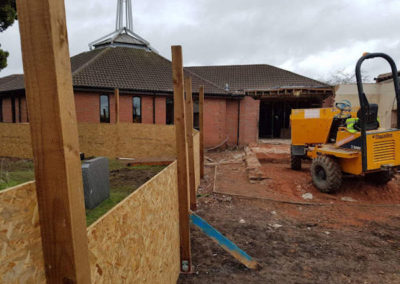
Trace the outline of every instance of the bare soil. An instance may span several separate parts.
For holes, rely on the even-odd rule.
[[[181,276],[178,283],[400,283],[400,205],[400,193],[398,177],[386,186],[378,187],[366,183],[363,179],[347,178],[340,192],[333,195],[323,194],[317,191],[312,184],[308,169],[309,165],[305,164],[302,171],[297,172],[290,170],[287,145],[263,145],[266,149],[264,154],[257,154],[262,168],[270,178],[254,183],[250,183],[247,175],[243,151],[229,151],[208,153],[206,174],[199,190],[198,209],[197,213],[257,260],[262,267],[259,271],[251,271],[237,261],[196,228],[192,226],[192,253],[194,269],[192,274]],[[301,196],[305,193],[312,193],[314,199],[306,200]]]

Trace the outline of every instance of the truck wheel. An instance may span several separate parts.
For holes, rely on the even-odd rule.
[[[342,172],[340,166],[336,160],[328,156],[319,156],[312,160],[311,170],[311,174],[313,183],[321,192],[326,193],[332,193],[339,189],[342,183]]]
[[[382,172],[377,172],[366,174],[365,179],[366,177],[367,182],[377,185],[385,185],[390,181],[391,181],[394,176],[393,172],[389,171],[380,171]]]
[[[301,170],[301,162],[302,164],[301,158],[302,157],[298,156],[291,155],[291,169],[296,170]]]

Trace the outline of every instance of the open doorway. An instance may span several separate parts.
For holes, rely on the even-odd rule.
[[[301,100],[261,100],[260,104],[259,125],[259,138],[275,138],[290,139],[290,116],[292,109],[301,108],[316,108],[321,107],[321,102],[313,99],[303,100],[305,99]]]

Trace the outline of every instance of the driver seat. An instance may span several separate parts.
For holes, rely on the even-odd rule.
[[[371,130],[375,130],[379,128],[380,124],[378,118],[378,105],[376,104],[369,104],[369,107],[365,115],[365,119],[366,131]],[[361,109],[359,109],[357,113],[357,117],[360,119],[361,119]],[[359,119],[356,125],[358,129],[361,129],[360,121]]]

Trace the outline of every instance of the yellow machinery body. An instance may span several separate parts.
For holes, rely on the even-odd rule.
[[[379,129],[366,132],[366,136],[367,170],[363,171],[362,163],[361,138],[360,132],[352,133],[347,130],[346,127],[339,127],[334,143],[330,143],[329,138],[332,123],[334,116],[339,114],[339,110],[335,108],[321,108],[319,109],[293,109],[291,116],[291,124],[292,146],[303,146],[305,150],[305,154],[310,158],[315,158],[319,155],[325,155],[337,158],[343,172],[355,175],[361,175],[370,172],[378,171],[386,167],[396,167],[400,165],[400,130],[396,129]],[[351,117],[356,117],[356,110],[351,110]]]

